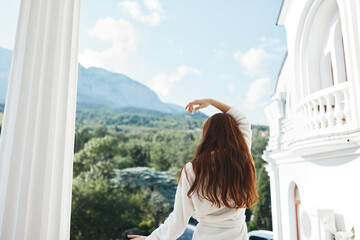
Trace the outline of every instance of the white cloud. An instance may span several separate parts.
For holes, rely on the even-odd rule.
[[[201,71],[195,68],[190,67],[185,65],[182,65],[178,67],[176,71],[175,71],[169,76],[169,80],[171,83],[179,81],[185,77],[187,75],[191,74],[200,75],[201,73]]]
[[[233,56],[234,60],[238,61],[247,71],[250,75],[263,75],[264,73],[264,61],[271,57],[271,55],[264,50],[264,49],[260,47],[258,48],[252,48],[247,51],[247,52],[243,53],[239,51],[235,53],[234,54]]]
[[[144,0],[144,3],[147,8],[150,12],[150,14],[146,15],[144,15],[138,2],[130,1],[126,0],[126,1],[119,2],[118,5],[122,10],[126,12],[134,19],[140,22],[145,23],[152,26],[159,25],[162,19],[164,19],[164,11],[161,6],[160,2],[157,0]]]
[[[144,0],[145,5],[149,8],[148,9],[155,11],[162,12],[163,10],[159,1],[157,0]]]
[[[282,45],[280,39],[276,38],[270,38],[263,36],[258,39],[260,43],[257,47],[250,48],[245,52],[241,52],[239,51],[234,53],[233,58],[235,60],[241,64],[249,75],[254,76],[266,76],[271,68],[272,64],[271,60],[276,60],[283,57],[283,54],[286,50],[286,46]]]
[[[158,93],[164,96],[168,96],[170,92],[171,87],[171,83],[169,82],[168,77],[165,73],[161,73],[155,76],[149,81],[148,86],[157,93]]]
[[[114,71],[119,72],[123,71],[122,67],[123,63],[127,60],[129,53],[135,51],[137,46],[137,39],[138,39],[136,30],[130,21],[122,20],[123,19],[117,20],[110,17],[104,19],[100,19],[96,22],[95,26],[91,28],[88,32],[89,36],[99,39],[103,41],[110,42],[112,46],[102,51],[97,51],[90,49],[86,49],[81,53],[79,55],[79,62],[85,67],[90,67],[90,66],[106,68],[106,69]]]
[[[271,99],[271,96],[273,89],[270,78],[268,76],[272,75],[272,71],[274,67],[278,68],[277,64],[279,59],[282,58],[283,54],[286,49],[279,38],[269,38],[264,36],[258,39],[258,45],[251,48],[245,51],[239,51],[234,53],[233,58],[235,61],[239,62],[246,72],[248,74],[256,79],[250,84],[245,99],[239,98],[237,99],[238,103],[243,106],[249,117],[254,123],[263,124],[268,124],[267,119],[264,113],[264,108]]]
[[[271,86],[271,82],[270,78],[265,77],[267,78],[261,78],[257,79],[250,84],[244,104],[244,106],[250,109],[262,108],[267,104],[268,100],[267,98],[270,96],[272,88]]]
[[[109,17],[104,19],[99,19],[96,23],[94,27],[88,30],[88,34],[92,37],[97,38],[101,40],[110,42],[115,43],[121,43],[127,45],[131,48],[135,48],[136,42],[136,38],[135,29],[131,22],[122,19],[118,20],[114,20],[113,18]]]
[[[173,82],[174,83],[180,81],[186,77],[188,75],[200,75],[201,71],[195,68],[184,65],[180,65],[176,70],[170,74],[160,73],[155,76],[149,81],[148,85],[151,89],[160,94],[164,96],[168,96],[171,90]]]

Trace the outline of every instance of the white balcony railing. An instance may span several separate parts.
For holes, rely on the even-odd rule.
[[[268,151],[275,151],[288,148],[294,144],[302,144],[304,140],[311,138],[324,136],[328,134],[346,134],[350,131],[354,130],[356,126],[356,120],[351,114],[352,111],[349,96],[349,83],[345,82],[316,92],[304,99],[298,106],[295,112],[289,112],[281,113],[284,106],[282,101],[278,100],[273,101],[265,108],[265,112],[269,120],[270,132],[269,142],[267,148]]]
[[[297,110],[296,114],[297,118],[297,125],[300,129],[299,134],[309,136],[309,135],[318,134],[321,132],[326,133],[344,131],[351,127],[351,117],[349,96],[348,81],[319,91],[304,99],[304,100]]]

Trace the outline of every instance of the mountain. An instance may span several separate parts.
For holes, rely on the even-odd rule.
[[[85,109],[96,109],[100,108],[114,109],[127,108],[132,107],[138,109],[146,109],[166,113],[178,113],[185,112],[183,107],[173,104],[162,102],[156,94],[146,86],[122,74],[112,72],[99,68],[85,68],[79,64],[78,81],[78,91],[77,98],[78,108]],[[12,51],[0,47],[0,103],[4,103],[6,94],[12,55]]]
[[[110,72],[104,69],[91,67],[87,69],[80,65],[79,66],[78,91],[77,103],[90,103],[101,104],[109,106],[142,108],[154,110],[168,113],[172,113],[184,111],[182,107],[175,105],[162,102],[155,93],[146,86],[122,74]]]

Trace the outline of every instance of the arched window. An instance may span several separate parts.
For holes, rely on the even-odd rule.
[[[321,60],[321,89],[326,88],[334,85],[334,78],[332,62],[331,54],[329,51]]]
[[[288,214],[289,218],[288,220],[290,225],[289,224],[290,230],[290,239],[294,239],[299,240],[301,239],[301,228],[302,222],[300,221],[301,205],[301,201],[299,189],[297,185],[294,181],[291,181],[289,185],[288,193],[288,197],[289,201],[288,202],[289,210]]]
[[[297,186],[298,185],[295,185],[294,192],[294,204],[295,214],[296,230],[297,240],[300,240],[300,231],[299,222],[300,224],[299,217],[299,206],[301,203],[300,197],[299,190]]]
[[[332,18],[329,24],[324,42],[323,53],[321,59],[320,67],[321,71],[321,82],[320,86],[322,90],[323,89],[347,81],[345,62],[345,57],[343,44],[343,40],[339,12],[337,11]]]
[[[322,89],[330,87],[347,81],[346,70],[346,57],[344,53],[342,28],[338,5],[336,0],[319,0],[310,5],[308,13],[303,19],[304,24],[298,36],[298,40],[299,46],[296,53],[299,60],[298,77],[300,92],[299,90],[298,101]]]

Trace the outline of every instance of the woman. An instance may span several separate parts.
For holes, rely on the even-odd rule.
[[[211,105],[217,108],[223,112],[214,115],[207,120],[203,127],[203,135],[202,140],[196,150],[194,159],[187,163],[180,172],[178,186],[175,198],[174,209],[165,222],[152,232],[150,236],[128,235],[129,238],[137,240],[168,240],[177,239],[184,231],[191,216],[199,221],[193,235],[193,240],[209,240],[236,239],[243,240],[247,239],[247,229],[245,221],[245,209],[254,205],[257,200],[255,167],[250,153],[251,145],[251,131],[250,124],[245,115],[236,108],[212,99],[201,99],[189,103],[186,108],[190,114],[193,112]]]

